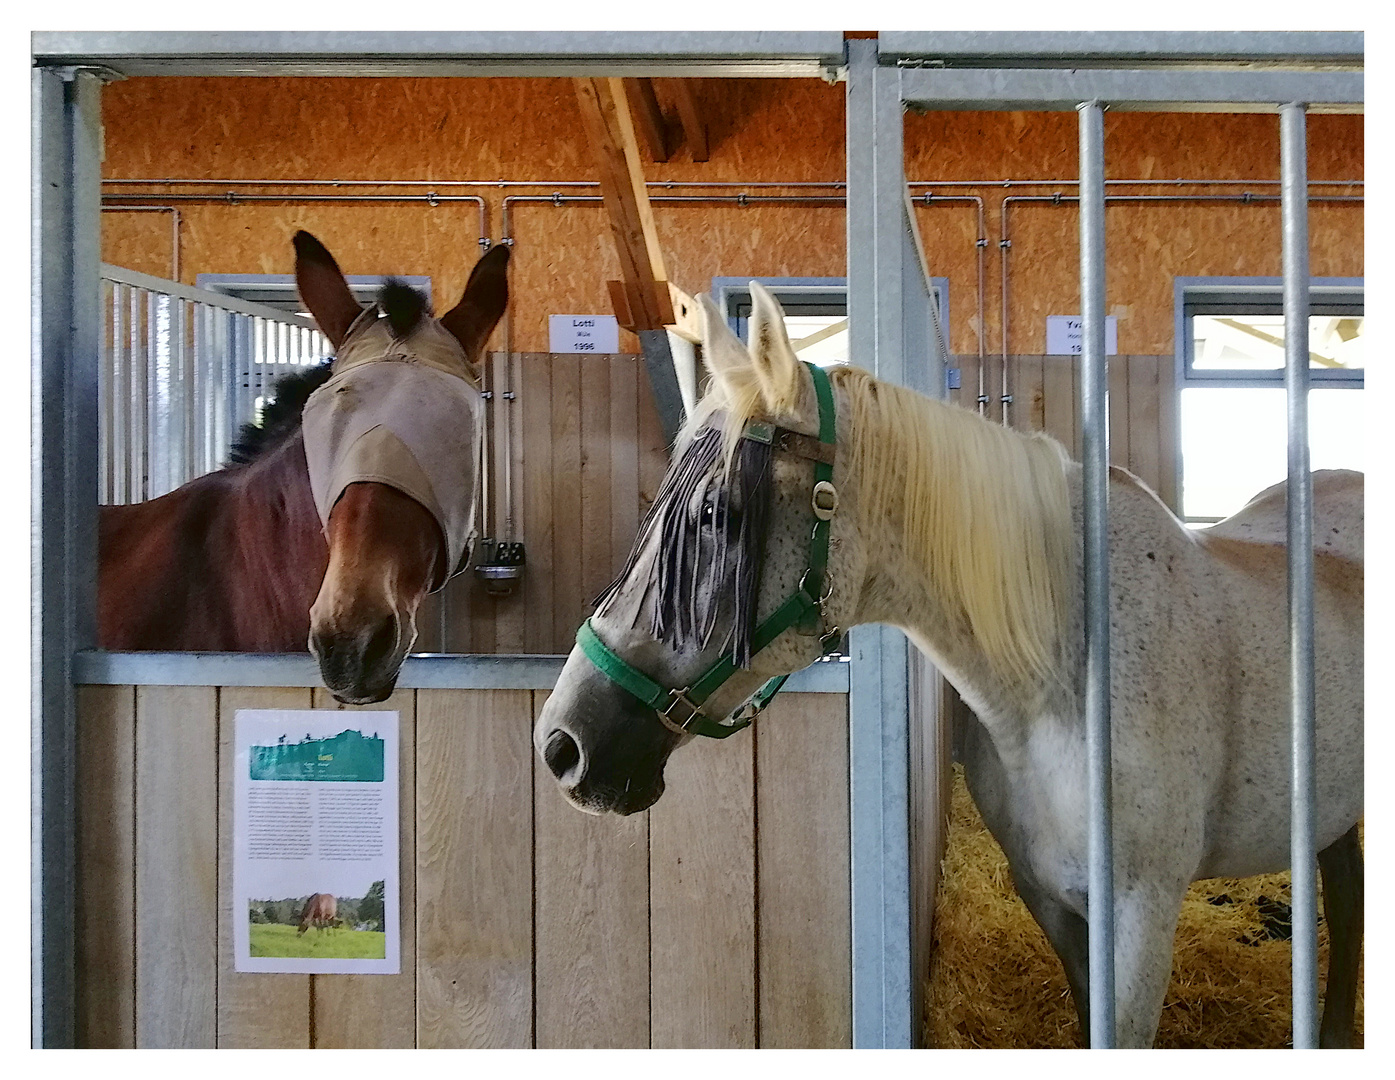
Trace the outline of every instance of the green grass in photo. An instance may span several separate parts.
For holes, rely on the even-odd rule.
[[[335,929],[308,929],[304,935],[298,935],[296,926],[259,923],[251,923],[250,928],[250,956],[263,957],[335,959],[385,959],[385,933],[380,931],[355,931],[347,928]]]

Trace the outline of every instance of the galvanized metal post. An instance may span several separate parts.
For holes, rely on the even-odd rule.
[[[74,652],[95,642],[95,598],[99,349],[101,328],[99,271],[100,79],[80,70],[33,72],[32,361],[32,631],[32,852],[31,905],[32,995],[31,1036],[34,1046],[73,1046],[75,1039],[76,761],[76,714],[72,670]]]
[[[909,689],[908,642],[900,631],[885,626],[865,626],[852,630],[850,685],[850,775],[853,1047],[909,1047],[913,1045],[909,836]],[[847,113],[847,243],[850,356],[882,378],[905,384],[903,298],[904,220],[903,110],[897,69],[879,66],[876,40],[848,40]]]
[[[1309,267],[1307,207],[1306,104],[1291,103],[1281,106],[1280,119],[1283,288],[1288,455],[1287,544],[1290,650],[1292,780],[1291,785],[1291,828],[1293,1048],[1317,1047],[1316,867],[1315,860],[1315,715],[1312,496],[1308,438],[1309,340]]]
[[[1098,1048],[1115,1046],[1114,912],[1111,777],[1108,468],[1108,379],[1105,340],[1105,171],[1102,103],[1093,100],[1079,106],[1080,230],[1081,301],[1083,330],[1080,384],[1084,483],[1084,581],[1086,669],[1085,712],[1089,794],[1088,875],[1090,1046]]]

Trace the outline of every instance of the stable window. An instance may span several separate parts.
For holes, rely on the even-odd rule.
[[[243,404],[235,409],[233,430],[246,421],[259,422],[271,387],[278,378],[286,373],[285,365],[310,366],[321,362],[329,345],[321,338],[319,348],[302,349],[283,347],[276,335],[287,336],[287,330],[255,323],[247,331],[253,340],[241,342],[234,354],[239,358],[228,369],[228,400]],[[196,276],[196,287],[314,320],[300,298],[294,275],[201,273]],[[356,301],[365,306],[373,303],[388,275],[352,275],[345,278]],[[397,277],[425,295],[429,306],[432,294],[430,277],[400,275]]]
[[[1236,512],[1256,494],[1287,476],[1286,396],[1283,384],[1285,330],[1280,278],[1178,278],[1176,286],[1180,495],[1182,519],[1194,525],[1210,524]],[[1310,352],[1309,441],[1311,468],[1364,469],[1364,298],[1362,279],[1313,279],[1310,288],[1309,348]]]
[[[726,316],[733,330],[742,341],[747,341],[747,325],[752,309],[749,281],[756,280],[769,289],[784,309],[786,331],[799,358],[824,366],[849,363],[849,346],[846,278],[755,278],[719,277],[712,280],[712,294],[718,307]],[[948,278],[931,278],[932,288],[942,332],[948,341]],[[927,335],[928,340],[935,340],[932,329]]]

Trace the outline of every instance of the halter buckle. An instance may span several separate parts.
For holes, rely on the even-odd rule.
[[[815,484],[812,494],[812,507],[814,515],[821,521],[830,521],[838,510],[839,496],[836,488],[830,481],[822,480]]]
[[[678,734],[688,734],[689,725],[699,716],[703,715],[701,707],[690,700],[687,696],[692,687],[670,690],[670,700],[667,708],[657,712],[666,727]],[[680,721],[675,719],[674,713],[680,705],[688,709],[688,715]]]

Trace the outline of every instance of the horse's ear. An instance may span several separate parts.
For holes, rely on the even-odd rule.
[[[698,297],[703,317],[703,336],[702,353],[704,364],[713,377],[720,382],[726,381],[738,371],[747,371],[750,366],[750,359],[745,347],[731,330],[729,325],[708,294],[704,293]]]
[[[509,245],[497,244],[481,257],[471,273],[459,303],[440,318],[440,322],[459,341],[471,363],[477,363],[491,333],[506,309],[508,300],[507,267],[511,251]]]
[[[363,310],[355,300],[337,263],[322,243],[310,233],[300,230],[292,238],[296,254],[295,274],[300,295],[319,327],[335,349],[339,348],[350,326]]]
[[[784,324],[784,312],[777,300],[758,281],[750,281],[753,305],[748,334],[748,350],[765,405],[773,416],[787,415],[797,409],[803,385],[799,361],[791,345]]]

